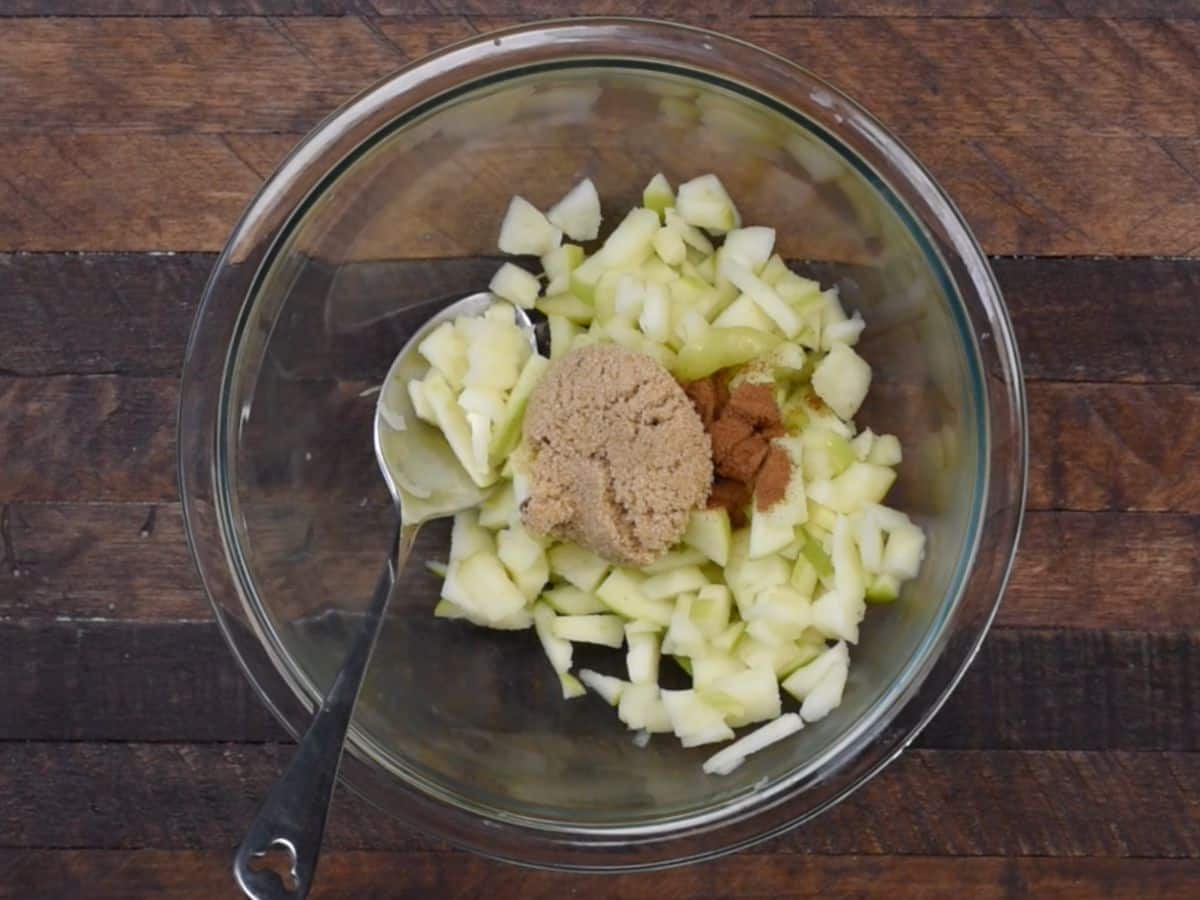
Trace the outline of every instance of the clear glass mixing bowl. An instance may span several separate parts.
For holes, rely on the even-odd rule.
[[[360,95],[324,122],[285,160],[244,214],[213,272],[188,345],[181,399],[179,461],[189,539],[219,622],[247,674],[288,730],[298,733],[337,669],[388,547],[394,515],[372,454],[373,387],[408,334],[439,303],[482,289],[494,268],[498,222],[514,192],[544,207],[586,174],[597,183],[611,226],[658,170],[676,182],[710,171],[719,174],[749,223],[773,225],[784,256],[840,291],[870,325],[860,350],[875,368],[876,384],[860,422],[900,435],[907,453],[891,501],[920,520],[929,532],[927,561],[897,603],[869,611],[841,708],[722,779],[701,773],[709,749],[684,750],[664,737],[639,750],[607,706],[593,697],[566,703],[531,634],[489,632],[431,617],[437,584],[422,563],[445,556],[446,528],[427,526],[406,569],[358,705],[342,778],[349,787],[413,826],[489,855],[529,864],[592,869],[653,867],[727,852],[804,821],[844,797],[892,760],[937,710],[978,648],[1000,599],[1020,529],[1026,470],[1025,405],[1013,332],[988,264],[957,211],[919,163],[863,109],[803,69],[739,41],[700,30],[644,21],[574,19],[480,36],[412,65]]]

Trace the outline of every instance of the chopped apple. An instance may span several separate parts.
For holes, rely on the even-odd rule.
[[[498,245],[501,252],[516,255],[530,255],[543,256],[558,247],[561,243],[562,231],[548,220],[536,207],[520,196],[514,196],[501,223]]]
[[[817,366],[812,375],[812,385],[818,396],[843,420],[850,420],[859,409],[869,389],[871,381],[871,368],[850,346],[840,343],[832,346],[825,358]]]
[[[549,365],[549,360],[534,353],[526,361],[508,396],[503,414],[495,424],[488,453],[489,463],[496,465],[510,455],[519,442],[521,425],[528,400],[536,384]]]
[[[625,627],[627,649],[627,668],[630,680],[633,684],[657,684],[661,651],[660,639],[657,633],[634,629],[630,624]]]
[[[585,615],[559,615],[553,622],[554,634],[558,637],[572,642],[596,644],[616,648],[622,647],[625,639],[623,618],[608,614],[587,614]]]
[[[800,731],[803,726],[803,722],[800,716],[794,713],[787,713],[728,745],[703,763],[703,771],[709,774],[728,775],[742,765],[749,756]]]
[[[602,674],[586,668],[580,670],[578,677],[586,687],[593,691],[612,706],[617,706],[621,696],[628,683],[618,678]]]
[[[574,240],[581,241],[593,240],[598,236],[602,220],[600,199],[593,183],[589,178],[585,178],[576,185],[547,212],[548,221]]]
[[[728,511],[723,508],[692,511],[683,538],[684,543],[694,548],[718,565],[723,566],[728,562],[732,533]]]
[[[554,547],[548,552],[548,556],[552,572],[558,575],[575,587],[584,592],[594,592],[604,579],[610,568],[610,564],[586,549],[571,543],[564,543]]]
[[[528,309],[533,308],[540,291],[540,284],[536,276],[514,264],[506,262],[497,271],[489,284],[489,291],[496,296],[509,301],[520,307]]]
[[[716,175],[708,174],[691,180],[680,185],[676,197],[676,209],[681,218],[689,224],[716,234],[726,233],[740,224],[740,217],[732,200]]]
[[[667,209],[675,206],[675,197],[674,192],[667,178],[660,172],[655,175],[645,187],[642,194],[643,206],[653,210],[662,218]]]
[[[418,344],[418,352],[428,361],[430,365],[444,377],[451,386],[457,387],[462,385],[467,372],[468,365],[466,344],[461,334],[452,322],[443,322]]]

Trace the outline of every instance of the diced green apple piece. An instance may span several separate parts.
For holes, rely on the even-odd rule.
[[[643,190],[642,199],[642,206],[654,210],[661,218],[667,209],[675,205],[675,194],[667,178],[660,172],[653,177]]]
[[[705,637],[711,639],[715,638],[727,628],[732,607],[732,595],[727,586],[718,584],[709,584],[700,589],[691,605],[691,617]]]
[[[712,323],[715,327],[722,328],[740,327],[774,335],[776,331],[776,327],[772,319],[764,313],[757,303],[747,294],[739,294],[734,301],[727,306],[714,318]]]
[[[714,649],[724,653],[732,653],[743,635],[746,627],[744,622],[739,621],[730,623],[719,635],[711,639],[711,644]]]
[[[549,315],[548,321],[550,336],[550,360],[557,359],[571,349],[577,336],[582,332],[580,326],[565,316]]]
[[[561,244],[562,231],[550,222],[537,208],[520,196],[513,196],[501,224],[498,246],[503,254],[544,256]]]
[[[638,322],[642,332],[648,339],[663,344],[670,339],[672,332],[672,323],[670,299],[668,292],[662,285],[652,283],[645,286],[642,309]]]
[[[630,681],[635,684],[657,684],[658,680],[661,651],[660,637],[657,633],[636,629],[631,625],[626,625],[625,630],[626,642],[628,647],[626,659]]]
[[[777,336],[746,328],[736,327],[712,327],[697,341],[683,347],[675,358],[672,372],[680,381],[687,382],[703,378],[721,369],[742,364],[762,356],[769,352],[780,341]]]
[[[700,693],[707,699],[710,694],[720,694],[735,701],[741,709],[740,713],[726,716],[726,723],[735,728],[774,718],[781,714],[781,701],[778,682],[772,670],[748,668],[715,680]]]
[[[436,425],[435,417],[432,406],[429,402],[425,392],[425,385],[423,380],[413,379],[408,382],[407,388],[411,404],[417,417],[431,424]],[[435,374],[444,380],[445,376],[435,370],[425,377],[427,378]]]
[[[852,348],[844,344],[835,344],[814,370],[811,383],[818,396],[843,420],[850,420],[857,412],[866,396],[871,382],[871,368]]]
[[[449,563],[462,560],[481,552],[496,553],[496,546],[494,537],[485,527],[481,527],[480,514],[473,510],[463,510],[454,515],[451,533]]]
[[[618,678],[599,673],[587,668],[579,670],[578,677],[585,685],[612,706],[617,706],[621,696],[628,683]]]
[[[546,655],[555,671],[561,674],[568,673],[571,667],[573,655],[573,648],[570,642],[557,636],[554,629],[557,616],[549,606],[539,602],[533,608],[534,627]]]
[[[445,379],[432,372],[423,382],[423,392],[430,406],[436,425],[442,432],[455,456],[474,483],[480,487],[489,487],[495,480],[495,472],[480,461],[476,455],[470,424]]]
[[[864,570],[871,572],[878,572],[882,564],[884,544],[884,534],[875,517],[866,512],[856,515],[854,523],[854,537]]]
[[[559,679],[562,691],[563,699],[569,700],[583,696],[586,692],[584,685],[573,675],[569,673],[559,673]]]
[[[657,575],[688,566],[701,566],[706,562],[707,558],[704,554],[691,547],[682,547],[669,551],[657,560],[645,566],[639,567],[639,571],[646,575]]]
[[[737,262],[753,273],[759,273],[770,259],[775,241],[775,229],[763,226],[753,226],[734,229],[728,233],[722,246],[719,266],[726,260]]]
[[[715,262],[712,258],[715,250],[711,241],[699,228],[689,224],[673,209],[666,209],[664,216],[665,226],[678,233],[686,245],[698,253],[703,255],[708,262],[708,273],[704,274],[705,266],[703,262],[699,264],[699,270],[702,277],[711,285],[715,279]]]
[[[851,346],[857,343],[865,327],[865,323],[860,313],[856,312],[852,317],[841,321],[828,324],[823,328],[821,340],[823,346],[829,348],[838,344],[842,344]]]
[[[623,689],[618,704],[618,718],[632,730],[639,730],[651,733],[666,733],[672,730],[671,722],[661,697],[660,689],[653,682],[643,684],[629,684]]]
[[[690,657],[704,654],[707,650],[705,636],[691,616],[691,610],[696,594],[688,593],[679,596],[675,604],[670,624],[663,638],[662,645],[662,652],[680,656]]]
[[[731,526],[728,512],[723,508],[692,510],[683,538],[683,542],[720,566],[724,566],[728,562],[731,542]]]
[[[735,770],[751,755],[798,732],[804,726],[800,716],[794,713],[787,713],[762,726],[754,731],[735,741],[712,756],[703,763],[703,771],[708,774],[727,775]]]
[[[633,268],[645,261],[653,252],[653,240],[660,227],[658,214],[652,210],[644,208],[633,208],[606,240],[602,247],[592,259],[599,258],[602,268]],[[591,263],[589,259],[576,272]]]
[[[803,321],[792,306],[782,299],[773,288],[754,275],[750,269],[738,261],[728,258],[723,258],[719,265],[720,270],[738,289],[751,298],[774,323],[787,338],[792,339],[798,335],[803,325]]]
[[[418,344],[418,351],[436,371],[440,372],[450,385],[456,387],[462,385],[468,369],[467,346],[454,322],[443,322]],[[418,408],[416,413],[422,418],[426,418]]]
[[[554,633],[557,637],[574,642],[588,643],[617,648],[622,646],[625,639],[623,618],[609,614],[588,614],[584,615],[560,615],[553,622]]]
[[[548,221],[574,240],[581,241],[593,240],[598,236],[602,220],[600,199],[593,183],[589,178],[585,178],[576,185],[547,212]]]
[[[534,353],[526,361],[507,398],[504,413],[494,426],[488,453],[489,462],[493,465],[498,465],[509,456],[520,441],[521,426],[526,406],[535,386],[549,365],[549,360]]]
[[[714,742],[732,739],[735,735],[726,723],[720,710],[703,700],[694,690],[660,692],[672,729],[685,748]]]
[[[849,649],[843,641],[839,642],[825,650],[809,663],[797,669],[782,682],[783,689],[801,703],[821,682],[828,673],[837,667],[849,667]]]
[[[551,294],[564,292],[568,290],[570,274],[581,264],[585,256],[583,248],[576,244],[565,243],[541,257],[541,265],[550,285],[555,286],[552,291],[548,286],[547,293]]]
[[[776,253],[771,256],[758,274],[765,283],[774,287],[786,276],[791,274],[782,258]]]
[[[610,568],[610,564],[586,549],[571,543],[564,543],[554,547],[548,552],[548,556],[552,572],[558,575],[583,592],[594,592],[604,579]]]
[[[586,325],[590,323],[594,316],[594,307],[588,302],[572,293],[562,293],[557,295],[542,297],[536,301],[535,308],[547,316],[555,315],[564,317],[578,324]]]
[[[836,590],[830,590],[813,602],[812,607],[813,627],[828,638],[858,644],[859,626],[865,614],[865,598],[846,597]]]
[[[900,582],[895,576],[884,574],[877,574],[872,577],[866,591],[866,600],[871,603],[890,603],[899,598]]]
[[[596,590],[596,595],[609,609],[629,619],[650,622],[665,627],[669,624],[672,610],[671,604],[662,599],[651,600],[641,591],[641,582],[626,569],[614,569]]]
[[[917,574],[924,556],[925,534],[917,525],[908,524],[891,530],[888,536],[881,565],[882,572],[902,579],[914,578]]]
[[[667,228],[662,228],[656,234],[653,241],[655,253],[662,262],[669,266],[679,266],[687,259],[687,248],[681,236],[677,231]]]
[[[498,621],[519,611],[525,606],[526,598],[510,579],[499,558],[489,552],[480,552],[453,564],[457,569],[457,580],[462,589],[462,595],[447,597],[470,613],[488,622]]]
[[[893,469],[855,461],[842,473],[830,481],[815,481],[809,485],[808,492],[812,500],[841,514],[856,513],[871,504],[878,504],[885,497],[897,475]]]
[[[902,461],[903,456],[900,441],[894,434],[879,435],[873,444],[866,461],[872,464],[891,467],[898,466]]]
[[[533,308],[540,292],[540,283],[535,275],[507,261],[497,271],[489,284],[489,292],[522,308],[529,309]]]
[[[608,612],[607,608],[594,594],[583,591],[572,585],[560,585],[544,590],[540,597],[555,609],[562,616],[580,616]]]
[[[693,686],[700,691],[726,677],[746,670],[745,663],[726,652],[710,651],[702,655],[691,658],[693,669],[692,674]]]
[[[740,217],[732,200],[716,175],[708,174],[691,180],[680,185],[676,197],[676,210],[682,219],[689,224],[717,234],[726,233],[740,224]]]
[[[522,525],[516,524],[499,531],[496,536],[497,554],[511,573],[521,572],[546,566],[546,554],[542,543],[531,535]]]
[[[856,541],[854,527],[850,519],[844,515],[838,517],[832,536],[832,561],[834,569],[834,582],[836,590],[846,603],[856,603],[865,597],[866,582]]]
[[[651,601],[664,600],[688,592],[697,591],[709,584],[708,579],[698,566],[686,566],[651,576],[641,583],[640,590],[644,597]]]

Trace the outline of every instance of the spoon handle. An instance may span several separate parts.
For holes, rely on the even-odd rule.
[[[274,785],[234,856],[234,876],[245,895],[253,900],[302,900],[311,889],[347,729],[396,579],[401,549],[410,548],[415,530],[397,528],[388,561],[380,577],[358,633],[333,684],[312,721],[287,769]],[[290,877],[281,877],[269,867],[252,868],[252,863],[270,853],[281,854]]]

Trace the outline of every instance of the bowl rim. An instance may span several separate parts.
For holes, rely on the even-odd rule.
[[[357,755],[364,750],[361,735],[345,759],[340,777],[351,789],[388,813],[486,855],[526,864],[585,870],[653,868],[718,855],[770,837],[818,814],[868,781],[907,746],[944,703],[977,652],[998,607],[1016,552],[1024,506],[1028,451],[1023,380],[1012,327],[988,262],[957,209],[920,163],[867,112],[835,88],[790,61],[737,39],[703,29],[646,19],[585,17],[531,23],[476,36],[445,48],[382,79],[326,118],[286,157],[246,209],[211,274],[188,341],[180,399],[178,461],[187,540],[221,630],[244,672],[275,716],[295,736],[305,725],[317,693],[287,697],[298,688],[269,658],[271,641],[231,571],[237,540],[228,529],[213,460],[220,457],[229,410],[211,396],[212,374],[231,370],[239,331],[250,314],[256,286],[292,224],[336,168],[366,143],[361,129],[372,125],[370,136],[424,105],[437,108],[450,90],[475,91],[483,80],[524,75],[538,66],[529,54],[582,66],[636,67],[639,51],[681,73],[715,76],[725,86],[742,86],[754,99],[771,101],[810,128],[819,124],[794,105],[796,90],[806,90],[811,101],[858,126],[865,145],[900,165],[905,184],[929,204],[978,297],[992,331],[1015,441],[1007,468],[1012,481],[1005,490],[999,568],[989,576],[991,602],[980,609],[954,659],[946,657],[946,641],[932,652],[925,645],[942,634],[935,629],[923,639],[923,669],[901,685],[882,716],[857,721],[847,732],[878,725],[849,760],[807,785],[787,776],[771,789],[688,819],[650,827],[594,827],[569,830],[501,816],[479,829],[480,812],[463,809],[448,814],[442,801],[408,786],[403,814],[382,801],[380,775]],[[991,477],[992,434],[988,430],[981,445],[983,505],[975,508],[981,523],[970,550],[959,561],[967,570],[954,603],[944,604],[942,626],[967,589],[995,484]],[[790,83],[786,91],[775,84],[768,90],[733,77],[731,60],[750,58]],[[937,688],[903,735],[882,736],[883,728],[929,688]],[[843,782],[818,804],[795,815],[780,808],[817,784],[827,789],[835,779]],[[990,429],[992,394],[987,392],[979,408],[981,424]],[[616,34],[626,43],[623,53],[605,52]],[[224,359],[217,351],[222,333],[229,337]],[[701,69],[693,48],[712,56]],[[978,334],[969,329],[979,367]],[[948,295],[964,304],[953,280]],[[222,321],[236,305],[237,322]],[[932,679],[934,665],[947,670]]]

